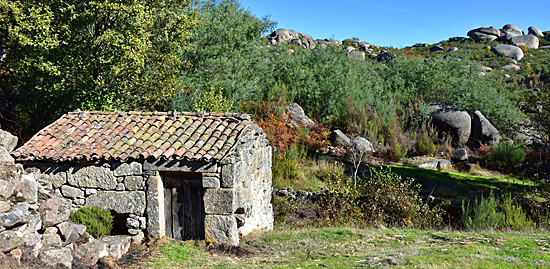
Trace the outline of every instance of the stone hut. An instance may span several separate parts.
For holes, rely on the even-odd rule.
[[[115,216],[115,228],[118,234],[137,234],[142,232],[153,238],[164,236],[182,240],[200,239],[237,246],[240,237],[256,229],[271,230],[273,225],[273,213],[271,203],[271,149],[262,130],[245,114],[234,114],[171,112],[98,112],[76,111],[64,115],[59,119],[39,132],[21,147],[12,152],[16,160],[24,164],[25,169],[40,170],[40,184],[71,201],[72,211],[84,206],[98,206],[111,209]]]

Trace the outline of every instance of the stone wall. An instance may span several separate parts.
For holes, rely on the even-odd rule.
[[[252,127],[248,134],[242,137],[241,142],[231,157],[226,160],[226,164],[222,168],[222,177],[224,182],[231,181],[221,185],[228,185],[233,184],[237,190],[238,198],[238,207],[235,215],[239,229],[239,235],[243,236],[254,230],[272,230],[273,226],[273,211],[271,203],[272,181],[271,168],[272,154],[272,150],[265,137],[265,134]]]
[[[38,169],[40,173],[38,182],[47,189],[52,189],[54,193],[70,201],[71,211],[84,206],[95,206],[112,209],[118,214],[128,214],[126,225],[130,234],[136,235],[142,232],[146,227],[145,211],[146,207],[146,177],[143,172],[143,165],[138,162],[123,163],[117,162],[106,162],[98,164],[83,165],[67,164],[56,164],[41,162],[30,162],[25,164],[26,170]]]

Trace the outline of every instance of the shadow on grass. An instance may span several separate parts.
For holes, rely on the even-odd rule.
[[[431,194],[436,197],[448,200],[472,200],[483,194],[488,194],[492,189],[495,194],[508,192],[515,194],[519,194],[523,195],[529,189],[533,187],[532,181],[527,181],[506,177],[491,177],[438,171],[414,167],[398,166],[390,166],[391,170],[405,178],[413,178],[415,182],[421,185],[421,194],[424,196]]]

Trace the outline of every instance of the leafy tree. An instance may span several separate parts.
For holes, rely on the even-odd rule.
[[[22,123],[26,131],[33,132],[66,111],[77,109],[145,109],[152,110],[162,108],[178,87],[179,72],[186,62],[180,57],[181,51],[188,47],[187,43],[197,22],[196,13],[190,12],[188,0],[151,0],[64,1],[58,0],[44,1],[32,0],[18,1],[0,0],[0,39],[2,54],[0,65],[1,107],[0,112],[5,117]]]
[[[261,35],[273,30],[276,23],[269,20],[269,17],[257,18],[249,10],[244,10],[236,0],[206,0],[193,2],[193,10],[199,14],[201,23],[196,28],[196,34],[189,39],[190,46],[185,49],[182,56],[184,60],[190,63],[181,76],[183,88],[172,101],[172,108],[179,110],[190,110],[195,98],[201,97],[201,92],[213,87],[223,89],[234,101],[247,100],[251,97],[248,93],[256,91],[256,72],[263,72],[267,67],[259,66],[267,51],[261,48],[265,43],[265,39]]]

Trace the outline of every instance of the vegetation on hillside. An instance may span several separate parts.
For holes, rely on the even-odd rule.
[[[35,1],[0,1],[0,125],[13,133],[22,133],[23,141],[64,113],[74,110],[158,110],[238,112],[249,112],[265,131],[274,148],[273,173],[276,188],[293,186],[312,191],[327,187],[316,203],[297,204],[292,201],[275,200],[281,218],[298,213],[313,214],[314,225],[390,225],[410,227],[441,227],[452,210],[461,211],[455,204],[428,205],[424,194],[409,177],[386,170],[373,170],[358,177],[357,182],[351,185],[349,176],[340,165],[319,165],[312,157],[327,151],[329,130],[337,127],[352,135],[367,138],[377,148],[376,157],[384,161],[402,161],[414,155],[447,156],[454,146],[448,136],[438,136],[431,121],[429,104],[440,103],[470,112],[478,110],[500,131],[504,142],[497,146],[473,145],[470,151],[480,167],[512,172],[524,159],[541,163],[548,162],[550,139],[550,50],[525,49],[525,58],[520,61],[521,71],[508,74],[496,70],[515,61],[486,48],[499,42],[486,44],[452,39],[439,43],[444,47],[458,47],[456,52],[430,52],[429,47],[393,48],[374,48],[373,55],[385,50],[392,55],[384,60],[374,56],[361,60],[348,57],[348,49],[343,46],[309,49],[293,44],[268,45],[266,35],[275,30],[276,22],[267,17],[259,18],[241,7],[237,0],[170,1]],[[540,228],[549,224],[548,172],[538,171],[528,175],[536,181],[529,194],[514,202],[495,196],[498,206],[491,213],[507,215],[501,204],[514,211],[515,217],[502,218],[507,227],[520,227],[509,220],[531,220]],[[297,102],[318,125],[312,128],[288,126],[284,104]],[[465,204],[463,216],[453,214],[454,220],[465,220],[453,227],[469,228],[476,211]],[[536,144],[530,148],[517,139],[519,134],[527,134]],[[463,177],[440,173],[440,181],[460,182]],[[510,182],[487,182],[482,178],[482,184],[500,187]],[[491,67],[494,71],[481,74],[482,66]],[[477,204],[490,199],[485,192]],[[424,172],[415,171],[417,182]],[[339,149],[344,157],[347,149]]]

